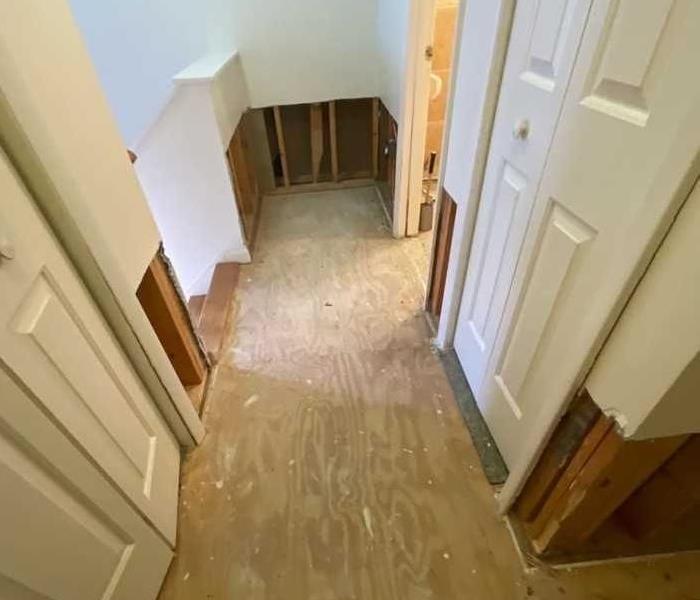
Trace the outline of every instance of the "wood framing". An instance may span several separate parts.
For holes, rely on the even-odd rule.
[[[373,98],[372,101],[372,177],[376,179],[378,177],[379,169],[379,98]]]
[[[577,454],[588,434],[598,419],[600,411],[588,394],[584,393],[575,400],[571,408],[564,417],[528,480],[515,506],[515,514],[524,522],[534,521],[541,512],[545,503],[552,496],[554,489],[560,481],[566,469]]]
[[[640,539],[649,538],[679,522],[685,517],[700,507],[700,435],[694,435],[641,487],[624,503],[618,512],[618,518],[633,536]]]
[[[244,118],[239,124],[229,144],[227,151],[227,158],[231,173],[235,199],[242,222],[245,238],[249,248],[253,246],[262,197],[246,129],[246,122]]]
[[[311,151],[312,173],[313,182],[318,184],[321,165],[321,161],[323,157],[324,143],[323,114],[321,103],[314,103],[310,105],[310,129]]]
[[[332,179],[337,182],[339,177],[338,155],[337,140],[336,111],[336,105],[335,101],[329,101],[329,123],[331,152],[331,159]]]
[[[275,127],[281,163],[284,184],[285,188],[290,186],[290,180],[287,160],[286,149],[282,120],[279,106],[274,106],[273,109]]]
[[[207,366],[198,344],[186,309],[171,278],[168,267],[159,253],[150,264],[137,291],[138,298],[162,345],[183,385],[187,386],[198,385],[204,380]]]
[[[353,98],[319,102],[269,107],[261,109],[267,131],[267,141],[267,154],[272,163],[267,170],[273,173],[282,192],[307,191],[311,185],[322,185],[324,189],[332,189],[329,184],[351,181],[375,180],[379,173],[379,98]]]
[[[228,262],[216,264],[210,287],[203,306],[199,326],[199,332],[203,340],[206,349],[214,364],[220,357],[221,346],[226,330],[226,325],[229,314],[234,292],[238,282],[240,267],[237,263]]]
[[[588,553],[622,552],[627,555],[634,554],[634,539],[650,538],[700,510],[700,436],[678,436],[638,441],[625,440],[617,431],[613,421],[604,415],[584,390],[558,426],[516,503],[513,516],[534,551],[547,557],[584,555]],[[679,543],[685,548],[694,544],[700,549],[700,538],[693,542],[692,533]],[[645,552],[654,545],[640,544],[639,548]],[[632,537],[623,532],[620,523],[624,526]]]
[[[433,245],[434,251],[434,261],[429,284],[428,299],[428,309],[433,316],[439,317],[441,311],[446,277],[449,260],[449,255],[454,227],[457,205],[448,193],[443,188],[440,192],[439,212],[435,234],[436,239]]]

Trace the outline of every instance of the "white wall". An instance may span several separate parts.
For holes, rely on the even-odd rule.
[[[156,118],[172,91],[172,76],[208,52],[229,50],[234,47],[230,25],[231,0],[200,0],[193,2],[186,0],[70,0],[71,8],[83,35],[125,142],[129,146],[134,145]]]
[[[95,255],[105,254],[111,268],[118,270],[131,290],[135,291],[158,246],[159,236],[147,204],[127,156],[94,69],[66,5],[62,2],[48,2],[41,20],[36,19],[32,26],[30,16],[37,7],[23,2],[18,8],[3,12],[0,46],[0,73],[4,95],[23,112],[16,116],[35,147],[40,149],[55,178],[52,184],[61,193],[74,219],[82,225]],[[18,23],[28,25],[26,30],[20,29]],[[52,101],[47,106],[43,101],[46,97]]]
[[[400,111],[407,65],[407,44],[411,4],[411,0],[377,0],[377,7],[375,24],[377,41],[379,80],[378,94],[387,109],[396,121],[400,123]]]
[[[694,189],[628,304],[595,363],[586,384],[593,398],[603,411],[616,417],[625,435],[639,439],[700,432],[700,320],[697,313],[700,306],[700,262],[698,258],[698,237],[700,230],[700,183]]]
[[[231,25],[237,48],[240,51],[254,107],[377,95],[378,75],[375,30],[376,0],[267,0],[263,1],[230,0],[233,6]]]
[[[248,94],[237,54],[216,54],[204,57],[175,77],[176,87],[170,101],[136,150],[139,156],[135,167],[161,234],[165,250],[186,295],[207,293],[215,263],[227,261],[246,262],[251,258],[245,244],[225,154],[228,143],[248,103]]]

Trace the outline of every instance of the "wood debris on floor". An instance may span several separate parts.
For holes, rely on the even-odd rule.
[[[700,599],[700,571],[697,557],[688,556],[556,571],[541,569],[525,572],[506,526],[497,513],[493,488],[487,483],[438,356],[432,352],[422,306],[427,265],[427,246],[422,239],[394,240],[384,225],[375,190],[368,188],[314,194],[279,196],[264,201],[254,264],[242,266],[232,327],[212,386],[204,417],[208,434],[203,444],[188,457],[183,470],[177,555],[160,596],[161,600],[225,599],[230,600],[467,600],[562,599],[581,600]]]

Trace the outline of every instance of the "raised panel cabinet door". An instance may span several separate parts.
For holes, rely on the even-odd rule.
[[[522,0],[517,3],[496,114],[463,296],[461,301],[454,346],[477,401],[482,408],[482,385],[487,364],[494,350],[504,308],[532,210],[550,145],[590,6],[590,0]]]
[[[40,404],[0,360],[0,512],[0,599],[5,600],[153,600],[157,594],[173,553],[166,543],[40,409]]]
[[[501,328],[488,369],[480,404],[507,464],[522,471],[535,454],[539,443],[578,386],[688,190],[683,189],[692,173],[700,144],[700,79],[697,75],[700,56],[700,3],[695,0],[594,0],[558,124],[503,317],[508,326]]]
[[[42,404],[44,408],[173,545],[175,538],[180,455],[177,443],[151,401],[144,387],[96,306],[49,229],[21,181],[3,153],[0,157],[0,295],[0,357]]]

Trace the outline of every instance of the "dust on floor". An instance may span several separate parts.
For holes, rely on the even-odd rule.
[[[264,203],[254,262],[242,268],[228,349],[215,378],[204,416],[208,434],[203,444],[187,458],[183,471],[177,554],[161,594],[161,600],[215,599],[220,600],[425,600],[602,599],[700,599],[700,569],[695,556],[554,572],[543,570],[525,574],[504,522],[497,515],[493,492],[480,470],[478,459],[437,356],[431,351],[428,329],[421,311],[428,250],[424,239],[392,240],[372,188],[333,192],[270,198]]]

